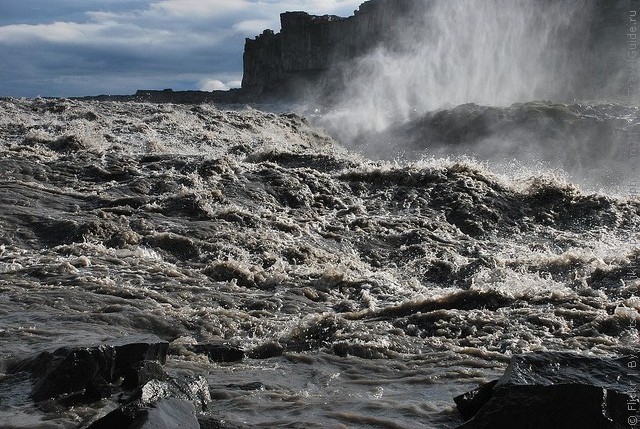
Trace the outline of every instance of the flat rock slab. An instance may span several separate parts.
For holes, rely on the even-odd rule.
[[[189,401],[173,398],[164,398],[149,406],[139,407],[134,405],[118,408],[90,425],[87,429],[196,429],[200,429],[200,425],[196,416],[196,411],[194,405]]]
[[[536,429],[541,428],[586,429],[615,429],[628,428],[630,420],[639,408],[637,398],[640,381],[637,365],[640,361],[640,355],[630,355],[611,359],[558,352],[546,352],[514,356],[503,376],[499,380],[488,383],[471,392],[454,398],[459,411],[467,421],[457,429],[503,428]]]

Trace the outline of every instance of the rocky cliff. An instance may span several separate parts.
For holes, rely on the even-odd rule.
[[[362,4],[352,17],[344,18],[332,15],[314,16],[304,12],[288,12],[281,14],[281,30],[278,34],[271,30],[266,30],[254,39],[246,39],[244,55],[244,70],[242,89],[257,95],[268,93],[283,93],[297,82],[316,81],[320,75],[337,63],[354,58],[382,43],[390,43],[392,39],[390,35],[402,20],[409,19],[411,12],[421,0],[371,0]]]
[[[328,93],[342,90],[327,82],[340,82],[341,78],[332,80],[325,72],[329,70],[346,70],[335,66],[342,64],[354,65],[348,61],[361,56],[375,47],[382,45],[393,48],[395,44],[402,45],[402,41],[412,40],[413,44],[421,37],[437,37],[431,30],[426,16],[437,0],[370,0],[363,3],[354,15],[346,18],[330,15],[316,16],[303,12],[288,12],[281,14],[281,30],[277,33],[272,30],[266,30],[255,38],[246,40],[244,55],[243,95],[253,99],[271,95],[286,96],[305,90],[314,89]],[[621,1],[599,0],[575,0],[575,4],[569,7],[588,10],[590,15],[581,27],[578,23],[567,26],[567,34],[553,34],[559,42],[557,47],[551,42],[549,49],[566,49],[574,64],[571,73],[577,92],[585,98],[611,97],[611,82],[622,78],[621,74],[628,68],[624,63],[627,43],[625,37],[629,24],[629,10],[636,9],[640,1],[632,0],[628,3]],[[544,0],[536,4],[540,7],[566,0]],[[488,46],[479,46],[475,50],[490,49]],[[412,39],[411,31],[417,31],[416,37]]]

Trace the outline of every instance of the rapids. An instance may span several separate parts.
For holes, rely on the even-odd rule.
[[[363,428],[454,427],[461,423],[451,398],[499,375],[513,354],[539,350],[559,350],[600,355],[620,354],[637,346],[638,278],[640,200],[624,193],[589,192],[552,174],[498,172],[473,158],[373,160],[348,150],[299,115],[266,113],[251,108],[46,100],[1,99],[0,104],[0,417],[3,427],[81,428],[115,406],[111,400],[72,409],[37,408],[28,398],[29,379],[5,372],[8,365],[34,353],[67,345],[93,345],[129,334],[155,334],[171,343],[167,367],[172,374],[204,374],[214,400],[208,413],[230,425],[246,427],[358,427]],[[184,345],[213,340],[240,346],[250,356],[239,363],[213,364]],[[529,132],[541,110],[555,108],[543,103],[531,111],[517,106],[492,116],[482,106],[470,109],[507,135],[513,128],[509,118],[530,115]],[[637,108],[580,106],[581,116],[596,115],[603,127],[635,123]],[[434,111],[417,122],[412,131],[436,134],[442,121]],[[575,106],[562,106],[562,115],[577,115]]]

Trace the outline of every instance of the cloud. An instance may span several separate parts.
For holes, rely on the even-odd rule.
[[[11,25],[0,27],[0,42],[6,43],[25,44],[36,41],[41,41],[55,43],[75,43],[84,41],[88,36],[92,36],[98,33],[106,27],[104,25],[96,24],[81,24],[70,22],[55,22],[51,24],[41,24],[35,25],[23,24]]]
[[[247,10],[251,6],[251,2],[243,0],[235,0],[231,1],[227,0],[165,0],[151,4],[150,9],[153,11],[157,11],[168,14],[175,17],[197,17],[202,19],[214,16],[220,16]]]
[[[245,20],[234,24],[233,29],[237,32],[249,36],[260,34],[263,31],[268,28],[273,27],[273,22],[263,19],[255,19],[251,20]]]
[[[7,7],[0,19],[0,54],[5,66],[0,69],[0,95],[26,96],[43,95],[85,95],[99,93],[129,93],[137,88],[170,87],[176,90],[220,87],[219,81],[226,87],[237,87],[242,71],[242,55],[245,38],[259,34],[266,28],[279,30],[279,13],[290,10],[305,10],[311,13],[350,15],[362,0],[91,0],[61,0],[54,5],[40,0],[22,0],[19,7]]]
[[[289,0],[281,1],[249,0],[164,0],[151,4],[150,9],[154,11],[160,11],[175,17],[197,17],[201,19],[233,15],[239,16],[240,14],[264,18],[271,17],[277,17],[281,12],[295,10],[302,10],[318,14],[333,14],[338,13],[349,14],[365,0]]]
[[[199,82],[199,89],[203,91],[226,90],[233,88],[239,88],[241,84],[241,80],[232,80],[224,82],[218,79],[204,79]]]

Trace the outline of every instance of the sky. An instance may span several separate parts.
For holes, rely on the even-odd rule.
[[[211,90],[239,87],[242,76],[242,57],[245,38],[257,36],[265,29],[280,30],[279,17],[280,12],[302,10],[314,14],[330,14],[350,16],[363,0],[55,0],[0,0],[0,96],[22,97],[55,96],[65,97],[107,94],[132,94],[138,89]]]

